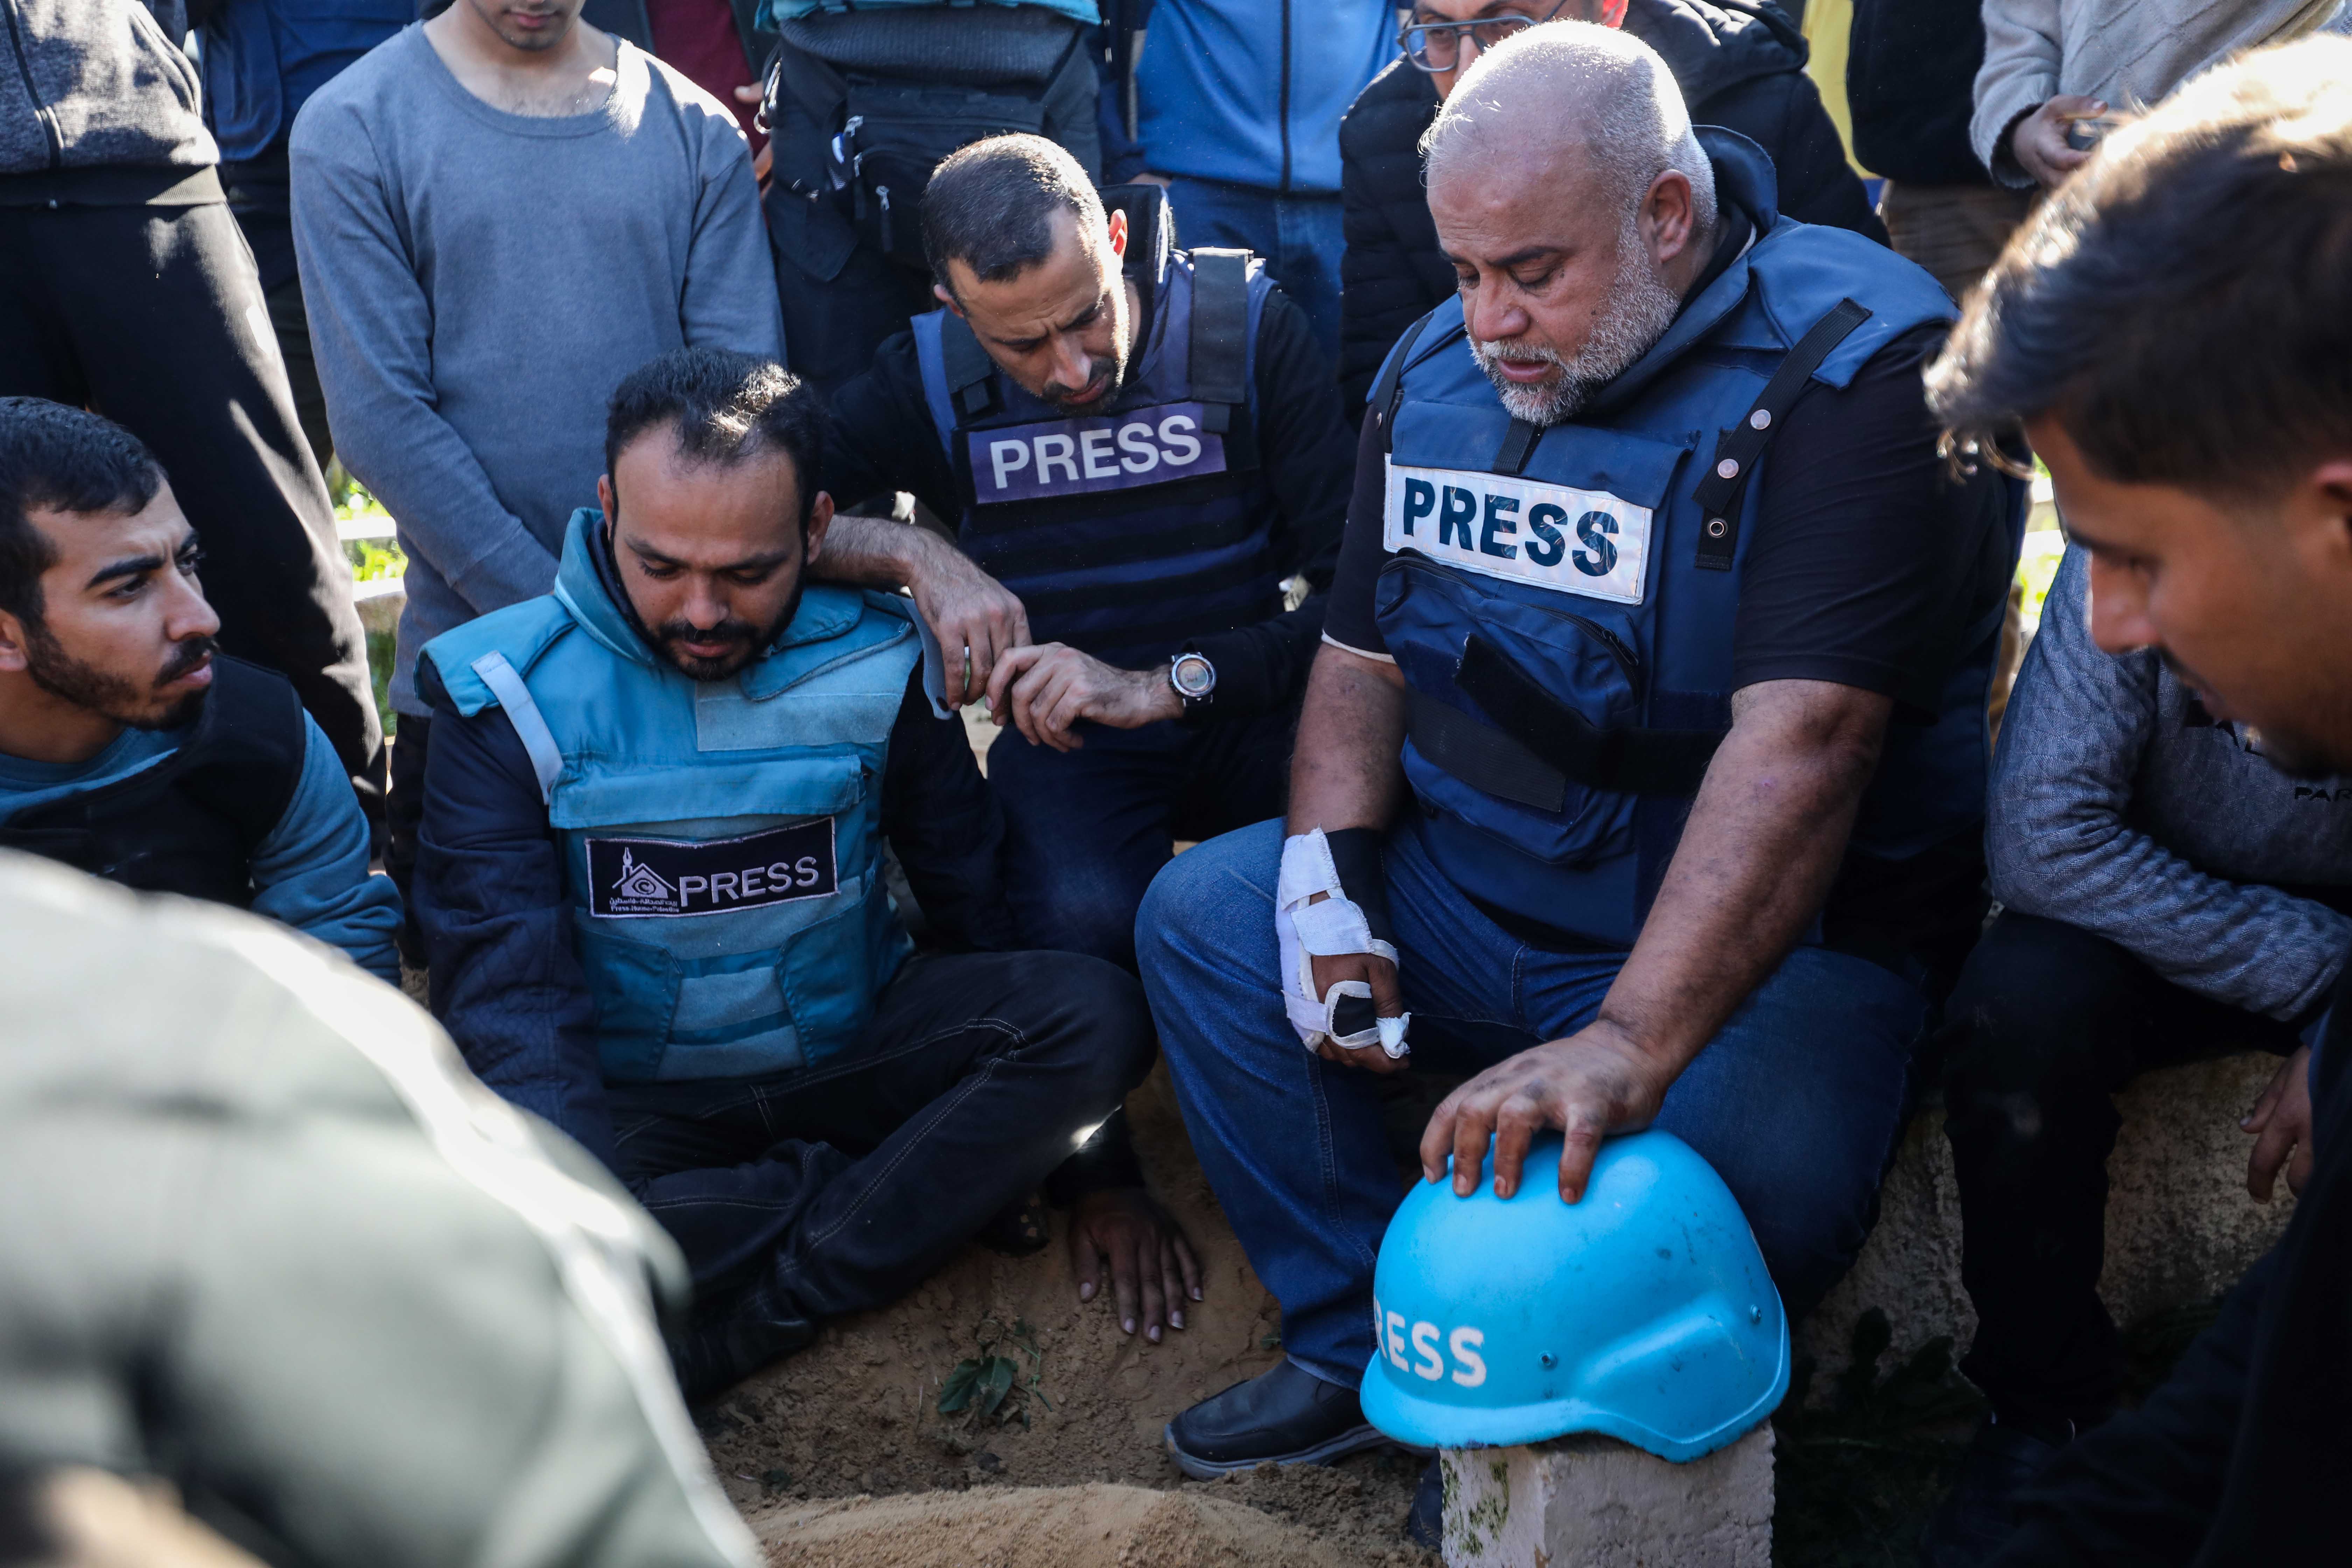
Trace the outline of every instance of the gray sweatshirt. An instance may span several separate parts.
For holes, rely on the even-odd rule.
[[[200,116],[197,71],[174,41],[186,32],[184,0],[0,0],[0,175],[124,165],[205,168],[216,163],[216,148]]]
[[[1988,814],[1987,842],[1993,892],[2009,908],[2069,923],[2113,940],[2173,984],[2233,1006],[2294,1023],[2321,1007],[2352,943],[2352,919],[2280,885],[2352,891],[2352,789],[2339,780],[2304,784],[2283,775],[2249,747],[2243,727],[2217,725],[2152,650],[2110,658],[2092,643],[2086,624],[2087,558],[2070,547],[2049,595],[2039,633],[2025,658],[1999,739]]]
[[[2114,112],[2129,112],[2162,99],[2189,76],[2238,51],[2300,37],[2336,19],[2342,0],[1984,0],[1982,14],[1988,46],[1975,85],[1970,136],[1976,153],[2000,183],[2022,188],[2034,183],[2001,142],[2015,119],[2057,95],[2082,95],[2104,100]]]
[[[617,85],[598,112],[538,119],[499,111],[463,89],[415,25],[394,36],[318,91],[299,112],[290,140],[294,232],[318,365],[338,455],[394,517],[409,563],[391,698],[403,714],[427,715],[413,682],[415,655],[432,637],[480,614],[550,591],[570,513],[595,501],[608,398],[622,378],[652,358],[683,345],[710,344],[779,358],[782,331],[772,267],[747,148],[731,113],[679,73],[625,42],[618,46]]]
[[[0,1471],[76,1463],[173,1480],[197,1513],[273,1563],[339,1568],[752,1568],[758,1552],[716,1484],[671,1374],[652,1310],[657,1297],[680,1306],[688,1280],[677,1247],[586,1151],[490,1094],[423,1010],[340,958],[243,912],[177,898],[142,898],[32,857],[0,851]]]

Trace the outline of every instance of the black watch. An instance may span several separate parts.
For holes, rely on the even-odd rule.
[[[1182,721],[1189,724],[1198,723],[1209,717],[1213,710],[1217,678],[1213,664],[1203,655],[1194,650],[1186,650],[1177,655],[1171,663],[1169,679],[1182,705]]]

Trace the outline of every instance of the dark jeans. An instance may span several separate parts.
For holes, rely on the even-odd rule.
[[[1177,839],[1204,840],[1283,813],[1297,708],[1255,717],[1211,723],[1195,730],[1167,721],[1128,731],[1087,724],[1083,747],[1068,753],[1033,744],[1009,727],[989,750],[990,784],[1003,804],[1007,824],[1007,891],[1021,942],[1029,946],[1089,953],[1133,969],[1135,913]]]
[[[1136,981],[1108,964],[1070,952],[918,955],[884,993],[862,1050],[852,1058],[758,1079],[613,1086],[609,1093],[623,1180],[683,1247],[698,1287],[697,1318],[680,1369],[690,1394],[709,1393],[805,1342],[816,1321],[890,1302],[919,1283],[992,1217],[1038,1185],[1116,1110],[1152,1061],[1151,1023]]]
[[[1969,959],[1945,1014],[1947,1131],[1954,1153],[1964,1226],[1962,1277],[1979,1317],[1977,1336],[1962,1368],[2004,1415],[2041,1423],[2097,1424],[2118,1399],[2121,1363],[2119,1333],[2095,1292],[2104,1260],[2106,1163],[2121,1122],[2111,1098],[2140,1071],[2252,1047],[2285,1054],[2297,1044],[2290,1026],[2214,1002],[2167,982],[2114,942],[2059,921],[2011,912],[2000,915]]]
[[[383,865],[402,898],[404,915],[398,943],[404,959],[412,968],[425,968],[426,948],[412,889],[418,857],[418,837],[425,800],[425,775],[429,746],[430,720],[404,713],[399,718],[396,738],[390,747],[389,784],[384,812],[386,834]]]
[[[300,429],[252,258],[226,205],[0,207],[0,395],[32,395],[96,410],[131,429],[153,452],[207,552],[204,590],[221,618],[224,650],[284,672],[339,754],[372,820],[383,814],[384,752],[352,585],[323,481]]]

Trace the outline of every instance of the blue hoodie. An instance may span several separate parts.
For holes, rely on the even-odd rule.
[[[1386,0],[1113,0],[1103,7],[1113,28],[1139,29],[1149,16],[1147,43],[1134,68],[1138,136],[1125,135],[1125,82],[1107,79],[1102,100],[1106,183],[1118,183],[1146,170],[1277,192],[1335,195],[1341,189],[1339,121],[1360,92],[1397,53],[1395,7]]]

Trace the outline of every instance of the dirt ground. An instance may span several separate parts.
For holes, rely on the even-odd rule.
[[[896,1307],[828,1325],[816,1342],[698,1414],[723,1484],[771,1550],[771,1563],[884,1568],[947,1563],[1125,1568],[1344,1563],[1386,1568],[1433,1568],[1437,1559],[1405,1542],[1402,1530],[1421,1463],[1388,1451],[1360,1455],[1328,1469],[1265,1470],[1214,1483],[1188,1482],[1163,1454],[1161,1427],[1188,1405],[1270,1367],[1278,1355],[1278,1308],[1248,1267],[1192,1157],[1162,1068],[1129,1100],[1129,1116],[1155,1191],[1185,1227],[1203,1264],[1205,1300],[1187,1307],[1188,1327],[1156,1346],[1120,1332],[1108,1294],[1081,1305],[1064,1250],[1063,1215],[1045,1252],[1014,1260],[973,1247]],[[1021,1369],[1003,1421],[938,1413],[942,1387],[961,1360],[983,1354],[982,1342]]]

